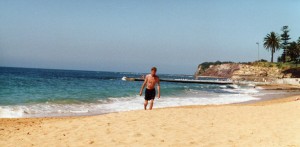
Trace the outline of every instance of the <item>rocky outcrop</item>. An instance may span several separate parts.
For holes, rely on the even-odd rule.
[[[277,79],[294,77],[295,74],[286,71],[285,69],[284,71],[275,66],[270,67],[266,67],[257,65],[245,64],[240,64],[232,63],[230,64],[211,65],[209,68],[205,69],[207,70],[202,69],[201,65],[199,65],[197,70],[195,74],[196,77],[203,76],[217,77],[224,78],[231,78],[232,80],[241,81],[247,81],[268,82],[272,82],[276,80]]]
[[[201,65],[198,66],[198,70],[196,71],[196,75],[203,76],[218,77],[227,78],[231,78],[233,75],[234,71],[239,70],[240,68],[240,64],[221,64],[219,65],[210,65],[210,67],[208,69],[204,70]]]
[[[279,68],[275,67],[265,67],[249,65],[241,64],[240,67],[240,69],[234,72],[232,77],[231,78],[232,80],[243,81],[248,81],[267,82],[271,82],[277,79],[285,77],[288,77],[288,75],[283,74],[281,70]]]

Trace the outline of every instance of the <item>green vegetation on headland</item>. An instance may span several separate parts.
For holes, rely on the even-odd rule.
[[[235,62],[228,61],[220,62],[222,61],[218,61],[214,62],[204,62],[198,65],[198,69],[200,65],[204,71],[205,70],[207,69],[212,65],[217,65],[226,64],[233,63]]]
[[[239,80],[258,81],[274,81],[275,79],[286,78],[300,78],[300,68],[297,64],[289,63],[280,63],[282,62],[276,63],[268,62],[264,60],[259,60],[261,61],[252,62],[236,63],[228,61],[226,62],[219,62],[221,61],[213,62],[205,62],[201,64],[200,63],[197,70],[195,73],[195,77],[202,76],[217,77],[230,78]]]
[[[288,26],[283,26],[281,29],[282,33],[283,34],[279,35],[273,31],[266,35],[265,39],[264,37],[264,42],[263,44],[266,49],[270,51],[271,51],[271,62],[273,62],[273,54],[277,51],[281,49],[283,50],[282,56],[278,57],[278,62],[282,62],[284,63],[288,62],[297,64],[300,63],[300,36],[297,41],[288,41],[292,38],[290,38]]]
[[[288,26],[283,26],[281,30],[283,34],[279,35],[273,31],[265,36],[263,46],[269,51],[271,51],[271,63],[263,59],[253,62],[243,62],[235,63],[231,61],[227,61],[223,62],[219,61],[213,62],[204,62],[198,65],[198,68],[195,74],[196,77],[200,75],[200,76],[223,77],[231,77],[237,75],[244,78],[244,79],[258,81],[256,80],[266,81],[266,79],[287,78],[300,78],[300,66],[297,65],[300,63],[300,36],[297,41],[290,41],[289,30]],[[282,49],[283,51],[282,55],[278,58],[277,63],[273,63],[273,56],[275,52]],[[256,78],[260,77],[261,79]]]
[[[284,63],[282,62],[273,63],[271,62],[267,62],[267,60],[261,59],[261,60],[253,62],[236,62],[228,61],[220,62],[222,61],[210,62],[204,62],[198,65],[198,68],[200,65],[203,70],[204,70],[208,69],[211,65],[215,65],[228,64],[245,64],[254,66],[265,67],[276,67],[283,70],[294,68],[299,68],[300,70],[300,65],[289,62]]]
[[[275,63],[269,62],[254,62],[250,64],[254,66],[267,67],[276,67],[280,69],[284,70],[292,68],[298,68],[298,65],[296,64],[291,63],[287,62],[285,63],[279,62]]]

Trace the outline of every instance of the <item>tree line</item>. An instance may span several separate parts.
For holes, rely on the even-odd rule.
[[[265,39],[264,37],[264,42],[263,46],[268,50],[271,51],[271,62],[273,62],[273,56],[275,52],[281,49],[283,50],[283,51],[282,55],[278,57],[278,62],[283,62],[283,63],[287,62],[294,63],[298,64],[300,61],[300,36],[297,41],[290,41],[289,29],[288,26],[284,26],[281,28],[282,34],[279,35],[273,31],[266,35]]]

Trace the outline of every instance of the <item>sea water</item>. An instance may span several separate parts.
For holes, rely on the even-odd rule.
[[[123,81],[122,77],[140,77],[146,73],[115,72],[95,71],[62,70],[46,69],[16,68],[6,67],[0,67],[0,118],[27,117],[71,116],[78,115],[94,115],[115,112],[134,110],[139,110],[143,109],[144,97],[138,95],[143,82]],[[243,102],[253,100],[260,100],[256,97],[260,92],[252,87],[246,87],[205,84],[175,83],[161,82],[161,99],[155,99],[154,108],[189,105],[227,104]],[[193,75],[185,75],[163,74],[158,74],[159,78],[180,79],[193,79]]]

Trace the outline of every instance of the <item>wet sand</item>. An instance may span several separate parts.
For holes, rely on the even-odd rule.
[[[8,119],[0,119],[0,146],[84,146],[88,145],[93,146],[300,146],[300,100],[296,100],[300,95],[290,97],[277,99],[247,104],[216,105],[206,106],[188,106],[167,108],[155,109],[151,111],[146,111],[142,110],[116,113],[94,116],[69,117],[51,118],[30,118]]]

